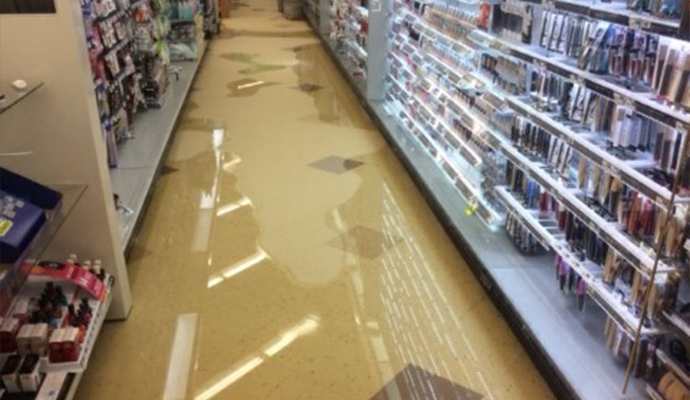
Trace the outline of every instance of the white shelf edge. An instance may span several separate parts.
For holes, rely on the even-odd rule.
[[[611,175],[620,179],[654,201],[665,209],[671,196],[671,191],[650,179],[623,162],[587,140],[582,138],[563,124],[554,120],[549,116],[536,110],[530,105],[523,102],[515,97],[508,97],[507,101],[514,110],[526,117],[546,130],[551,134],[565,141],[578,152],[595,163]]]
[[[686,128],[690,126],[690,116],[675,110],[667,105],[658,103],[652,99],[653,95],[649,92],[646,96],[631,91],[609,82],[589,72],[581,70],[561,62],[554,58],[541,55],[528,49],[526,45],[519,45],[511,43],[477,28],[473,32],[477,32],[488,39],[487,46],[494,50],[500,51],[510,56],[514,56],[534,64],[541,64],[545,67],[552,66],[549,70],[567,79],[594,84],[639,104],[654,111],[671,118],[677,122],[683,124]],[[453,37],[424,19],[406,9],[402,11],[416,18],[423,27],[431,30],[449,40],[470,48],[474,44],[465,42],[463,38]],[[651,118],[657,119],[650,115],[644,109],[637,109],[637,111]],[[446,15],[443,16],[451,19],[454,17]],[[443,14],[441,11],[436,13]]]
[[[425,135],[425,139],[433,146],[435,151],[440,155],[443,160],[443,165],[440,165],[448,177],[453,181],[461,196],[467,203],[471,204],[475,202],[488,214],[495,220],[488,221],[479,215],[479,219],[487,226],[491,226],[502,223],[503,217],[499,214],[490,206],[489,206],[475,187],[463,177],[461,171],[459,171],[452,161],[448,159],[443,149],[440,149],[436,143]],[[395,104],[395,108],[406,116],[417,128],[421,132],[426,132],[413,117],[412,118],[399,104]],[[446,165],[454,171],[455,176],[449,175],[444,167]],[[428,151],[428,146],[420,138],[413,134],[413,135]],[[463,188],[474,196],[474,198],[470,198],[463,192]],[[396,98],[396,103],[399,101]],[[405,90],[403,86],[401,89]]]
[[[647,276],[652,271],[653,259],[608,222],[590,209],[542,170],[536,166],[520,153],[512,149],[512,145],[509,145],[488,126],[487,131],[499,140],[487,143],[493,147],[500,143],[498,150],[503,150],[504,155],[513,157],[513,161],[519,168],[531,172],[530,175],[540,177],[542,185],[569,209],[573,212],[601,237],[600,231],[606,233],[609,239],[602,237],[606,242],[631,263],[634,267]],[[661,262],[658,272],[666,272],[675,270]]]
[[[630,337],[634,337],[640,319],[633,315],[616,300],[601,280],[582,264],[574,254],[568,249],[566,244],[558,240],[541,226],[528,210],[521,205],[504,187],[497,187],[496,191],[499,197],[503,201],[507,208],[512,210],[519,218],[532,232],[537,232],[541,237],[540,242],[560,255],[586,282],[589,294],[601,307],[607,313],[621,326]],[[643,335],[652,335],[662,333],[660,329],[653,329],[643,328]]]

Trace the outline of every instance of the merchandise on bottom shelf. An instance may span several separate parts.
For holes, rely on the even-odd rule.
[[[680,18],[684,1],[680,0],[627,0],[627,5],[628,9],[640,12],[646,12],[662,18]]]
[[[81,0],[86,36],[96,95],[104,138],[108,149],[108,162],[111,167],[117,167],[117,142],[133,137],[131,125],[134,114],[144,102],[139,83],[140,77],[136,72],[133,55],[135,34],[132,19],[130,15],[130,0],[105,0],[101,1]]]
[[[204,24],[203,11],[199,0],[180,0],[171,2],[171,29],[168,36],[170,49],[170,56],[171,60],[194,60],[200,57],[201,48],[204,40]]]
[[[366,78],[368,53],[367,55],[368,41],[368,2],[365,0],[333,0],[331,7],[330,37],[335,45],[335,50],[343,54],[348,61],[351,73],[355,76]]]
[[[140,82],[141,91],[145,100],[146,107],[160,108],[163,104],[168,83],[168,76],[167,71],[170,64],[170,57],[167,39],[170,29],[170,22],[166,16],[167,10],[167,4],[162,0],[143,0],[133,10],[133,16],[136,26],[134,62],[138,73],[141,77]]]
[[[520,252],[526,255],[537,255],[545,253],[546,251],[529,229],[520,221],[520,217],[512,213],[508,213],[506,220],[506,231],[513,242]]]
[[[75,255],[71,255],[65,263],[41,262],[31,267],[30,274],[21,291],[13,300],[10,310],[0,320],[0,359],[3,363],[0,374],[2,386],[8,393],[35,392],[39,390],[45,373],[61,371],[68,372],[83,372],[110,304],[113,277],[104,270],[99,260],[78,263]]]

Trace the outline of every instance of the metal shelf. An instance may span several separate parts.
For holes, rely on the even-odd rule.
[[[610,154],[593,143],[583,138],[568,127],[536,109],[514,97],[509,97],[507,101],[511,107],[520,114],[542,127],[552,135],[561,139],[585,157],[595,163],[605,171],[654,201],[661,206],[665,208],[671,196],[671,191],[667,188],[660,185],[654,181]],[[685,201],[679,197],[678,201]]]
[[[45,84],[42,82],[29,82],[27,88],[20,91],[16,89],[10,84],[0,84],[0,94],[3,94],[5,97],[4,101],[0,99],[0,115],[9,110],[34,93]]]
[[[61,204],[59,208],[47,214],[47,221],[21,256],[11,264],[0,264],[0,288],[9,284],[15,284],[19,286],[23,283],[23,279],[19,282],[13,281],[17,278],[20,268],[28,261],[41,259],[53,240],[73,211],[85,192],[87,187],[86,185],[76,184],[53,184],[45,186],[62,193],[62,197]]]
[[[421,134],[417,135],[412,131],[413,135],[432,156],[440,160],[440,164],[441,168],[445,174],[452,182],[462,197],[470,204],[476,204],[479,218],[486,226],[491,226],[502,223],[504,218],[495,211],[483,198],[476,187],[466,179],[464,174],[455,166],[454,162],[447,157],[444,147],[453,147],[448,143],[442,143],[439,145],[425,135],[425,129],[419,125],[419,123],[407,113],[400,104],[395,104],[395,110],[402,113],[414,124],[416,128]],[[391,80],[395,83],[400,86],[396,80]],[[401,89],[405,90],[403,86]]]
[[[558,57],[554,57],[543,49],[533,46],[509,42],[479,29],[470,30],[469,34],[463,37],[453,37],[423,18],[406,10],[407,15],[412,15],[427,30],[431,30],[450,41],[461,43],[471,49],[492,49],[547,70],[582,85],[596,93],[610,99],[628,104],[640,113],[658,121],[686,132],[690,126],[690,116],[656,99],[654,93],[637,93],[610,82],[597,75],[570,65]],[[435,12],[449,19],[455,18],[440,12]],[[471,35],[475,35],[474,40],[482,43],[477,43],[467,38]]]
[[[645,14],[638,13],[627,9],[624,4],[619,3],[599,4],[592,4],[591,0],[586,2],[579,0],[556,0],[553,4],[553,8],[560,11],[564,11],[596,19],[632,27],[637,27],[647,32],[673,36],[677,35],[680,27],[680,21],[672,19],[664,19]]]
[[[605,284],[601,281],[599,267],[588,261],[581,261],[569,248],[567,243],[556,238],[543,227],[529,210],[524,207],[505,187],[499,187],[495,189],[499,198],[518,218],[543,245],[559,254],[586,282],[589,295],[626,333],[631,338],[635,337],[635,331],[639,323],[639,318],[619,302]],[[642,335],[654,335],[664,333],[662,329],[645,327],[642,331]]]

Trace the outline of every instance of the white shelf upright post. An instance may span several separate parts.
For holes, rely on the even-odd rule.
[[[388,72],[388,68],[387,64],[389,51],[390,11],[392,4],[392,0],[370,0],[369,5],[369,15],[367,57],[367,99],[373,101],[379,101],[384,99],[385,93],[386,76]]]

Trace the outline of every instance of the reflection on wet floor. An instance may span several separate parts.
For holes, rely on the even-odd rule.
[[[261,38],[313,38],[313,33],[310,31],[263,31],[248,30],[228,29],[221,32],[217,37],[217,39],[230,39],[238,37]]]
[[[234,61],[251,65],[247,68],[240,70],[239,73],[246,74],[253,74],[263,72],[273,71],[283,69],[287,67],[281,65],[277,65],[265,64],[254,61],[257,56],[256,54],[236,53],[227,53],[220,56],[225,59],[230,61]]]
[[[177,130],[184,131],[192,131],[208,133],[218,129],[224,129],[224,123],[210,118],[206,118],[194,117],[190,116],[190,111],[186,109],[185,113],[186,115],[182,118]]]
[[[483,395],[457,384],[414,365],[410,364],[405,368],[379,392],[374,395],[370,400],[408,400],[427,399],[480,400],[485,399]]]
[[[243,97],[252,96],[259,92],[260,89],[271,86],[276,85],[276,83],[270,82],[249,78],[242,79],[231,82],[227,85],[229,92],[228,97]]]
[[[135,305],[126,323],[106,324],[75,400],[448,400],[550,400],[553,396],[433,215],[405,171],[304,22],[285,22],[275,10],[275,0],[253,0],[250,5],[272,11],[259,13],[241,6],[224,25],[225,39],[212,41],[182,117],[129,263]],[[279,66],[256,77],[247,77],[242,68],[260,65]],[[170,362],[177,354],[190,354],[188,364]],[[278,19],[287,27],[271,33]]]
[[[201,107],[195,101],[191,100],[187,102],[185,106],[185,111],[188,113],[190,113],[199,108]]]
[[[232,10],[237,10],[241,8],[246,8],[250,7],[249,5],[243,2],[235,1],[231,1],[229,5],[229,9]]]
[[[319,90],[323,88],[322,86],[311,84],[302,83],[297,86],[296,89],[303,92],[308,93],[312,93]]]
[[[351,97],[344,97],[336,93],[342,93],[343,87],[336,91],[331,87],[345,84],[340,77],[334,78],[319,66],[328,60],[328,55],[319,43],[289,47],[284,49],[294,53],[298,62],[292,69],[298,77],[300,91],[312,93],[318,114],[303,118],[304,121],[315,123],[325,123],[337,126],[352,126],[362,129],[368,129],[372,127],[371,122],[353,105],[358,104],[354,94],[349,93]],[[314,90],[323,88],[327,90]]]

